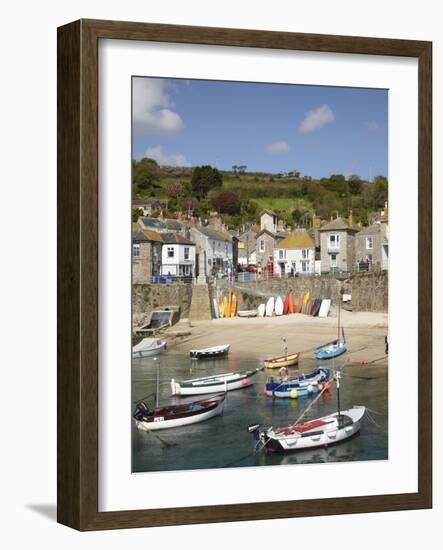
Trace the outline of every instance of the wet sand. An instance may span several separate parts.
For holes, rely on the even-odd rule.
[[[167,340],[169,350],[188,352],[192,349],[224,344],[230,344],[231,351],[253,353],[261,357],[281,355],[283,351],[281,337],[286,337],[289,353],[300,351],[302,361],[304,356],[311,357],[313,349],[320,345],[337,338],[337,317],[322,318],[306,316],[301,314],[294,314],[278,317],[221,319],[208,321],[181,322],[164,335]],[[341,318],[344,327],[348,350],[342,358],[351,363],[373,363],[379,365],[387,364],[384,339],[388,331],[388,313],[354,312],[342,311]],[[177,333],[183,329],[190,330],[190,334],[182,337],[174,337],[173,333]]]

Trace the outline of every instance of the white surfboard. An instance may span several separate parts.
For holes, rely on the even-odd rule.
[[[284,308],[284,304],[282,298],[279,296],[278,296],[275,301],[275,313],[277,316],[281,316],[283,313]]]
[[[269,298],[266,304],[266,316],[272,316],[274,312],[275,302],[275,301],[274,297],[270,297],[272,298]]]
[[[331,301],[330,299],[323,299],[322,302],[319,312],[318,317],[327,317],[330,309]]]
[[[219,317],[219,307],[217,299],[214,298],[213,301],[214,310],[215,318],[218,319]]]
[[[264,317],[265,315],[265,311],[266,307],[264,303],[263,303],[259,305],[257,309],[258,311],[258,316],[260,317]]]

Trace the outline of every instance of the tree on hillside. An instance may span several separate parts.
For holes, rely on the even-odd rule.
[[[223,182],[223,178],[221,173],[215,168],[207,165],[205,166],[195,167],[192,174],[191,182],[193,195],[199,199],[205,198],[210,189],[222,187]]]
[[[158,185],[160,177],[160,168],[155,160],[148,158],[143,158],[139,161],[133,161],[132,166],[133,193],[136,194],[141,190],[145,191],[146,190],[153,191]]]
[[[345,176],[341,174],[334,174],[327,178],[322,178],[319,183],[326,189],[335,193],[338,197],[346,196],[348,192],[348,185]]]
[[[132,208],[132,222],[134,223],[138,221],[139,217],[141,217],[144,215],[144,211],[140,208],[136,207],[138,208]]]
[[[213,199],[213,205],[220,213],[227,214],[236,214],[240,212],[241,202],[239,196],[235,193],[228,191],[223,191],[218,196]]]
[[[348,184],[349,192],[353,195],[357,195],[361,193],[363,185],[361,178],[357,175],[354,174],[348,177]]]

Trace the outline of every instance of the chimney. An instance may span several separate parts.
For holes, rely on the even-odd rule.
[[[349,213],[348,223],[351,228],[353,225],[353,217],[352,210],[350,210]]]

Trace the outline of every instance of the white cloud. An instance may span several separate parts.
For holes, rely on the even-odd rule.
[[[133,121],[135,130],[140,133],[153,134],[174,134],[183,128],[183,122],[179,114],[174,111],[174,103],[165,91],[165,83],[163,79],[145,78],[135,78],[133,82]]]
[[[375,132],[381,129],[381,125],[375,122],[369,122],[368,124],[367,122],[367,127],[368,131],[373,132]]]
[[[276,141],[269,144],[265,147],[266,151],[271,154],[280,154],[289,152],[290,148],[289,144],[285,141]]]
[[[189,166],[190,164],[185,155],[181,154],[169,154],[165,151],[162,146],[157,146],[155,147],[149,147],[142,156],[150,158],[156,160],[160,166]]]
[[[335,120],[335,116],[332,110],[327,104],[323,104],[323,105],[316,109],[312,111],[307,112],[304,118],[299,127],[299,131],[302,133],[309,133],[319,129]]]

